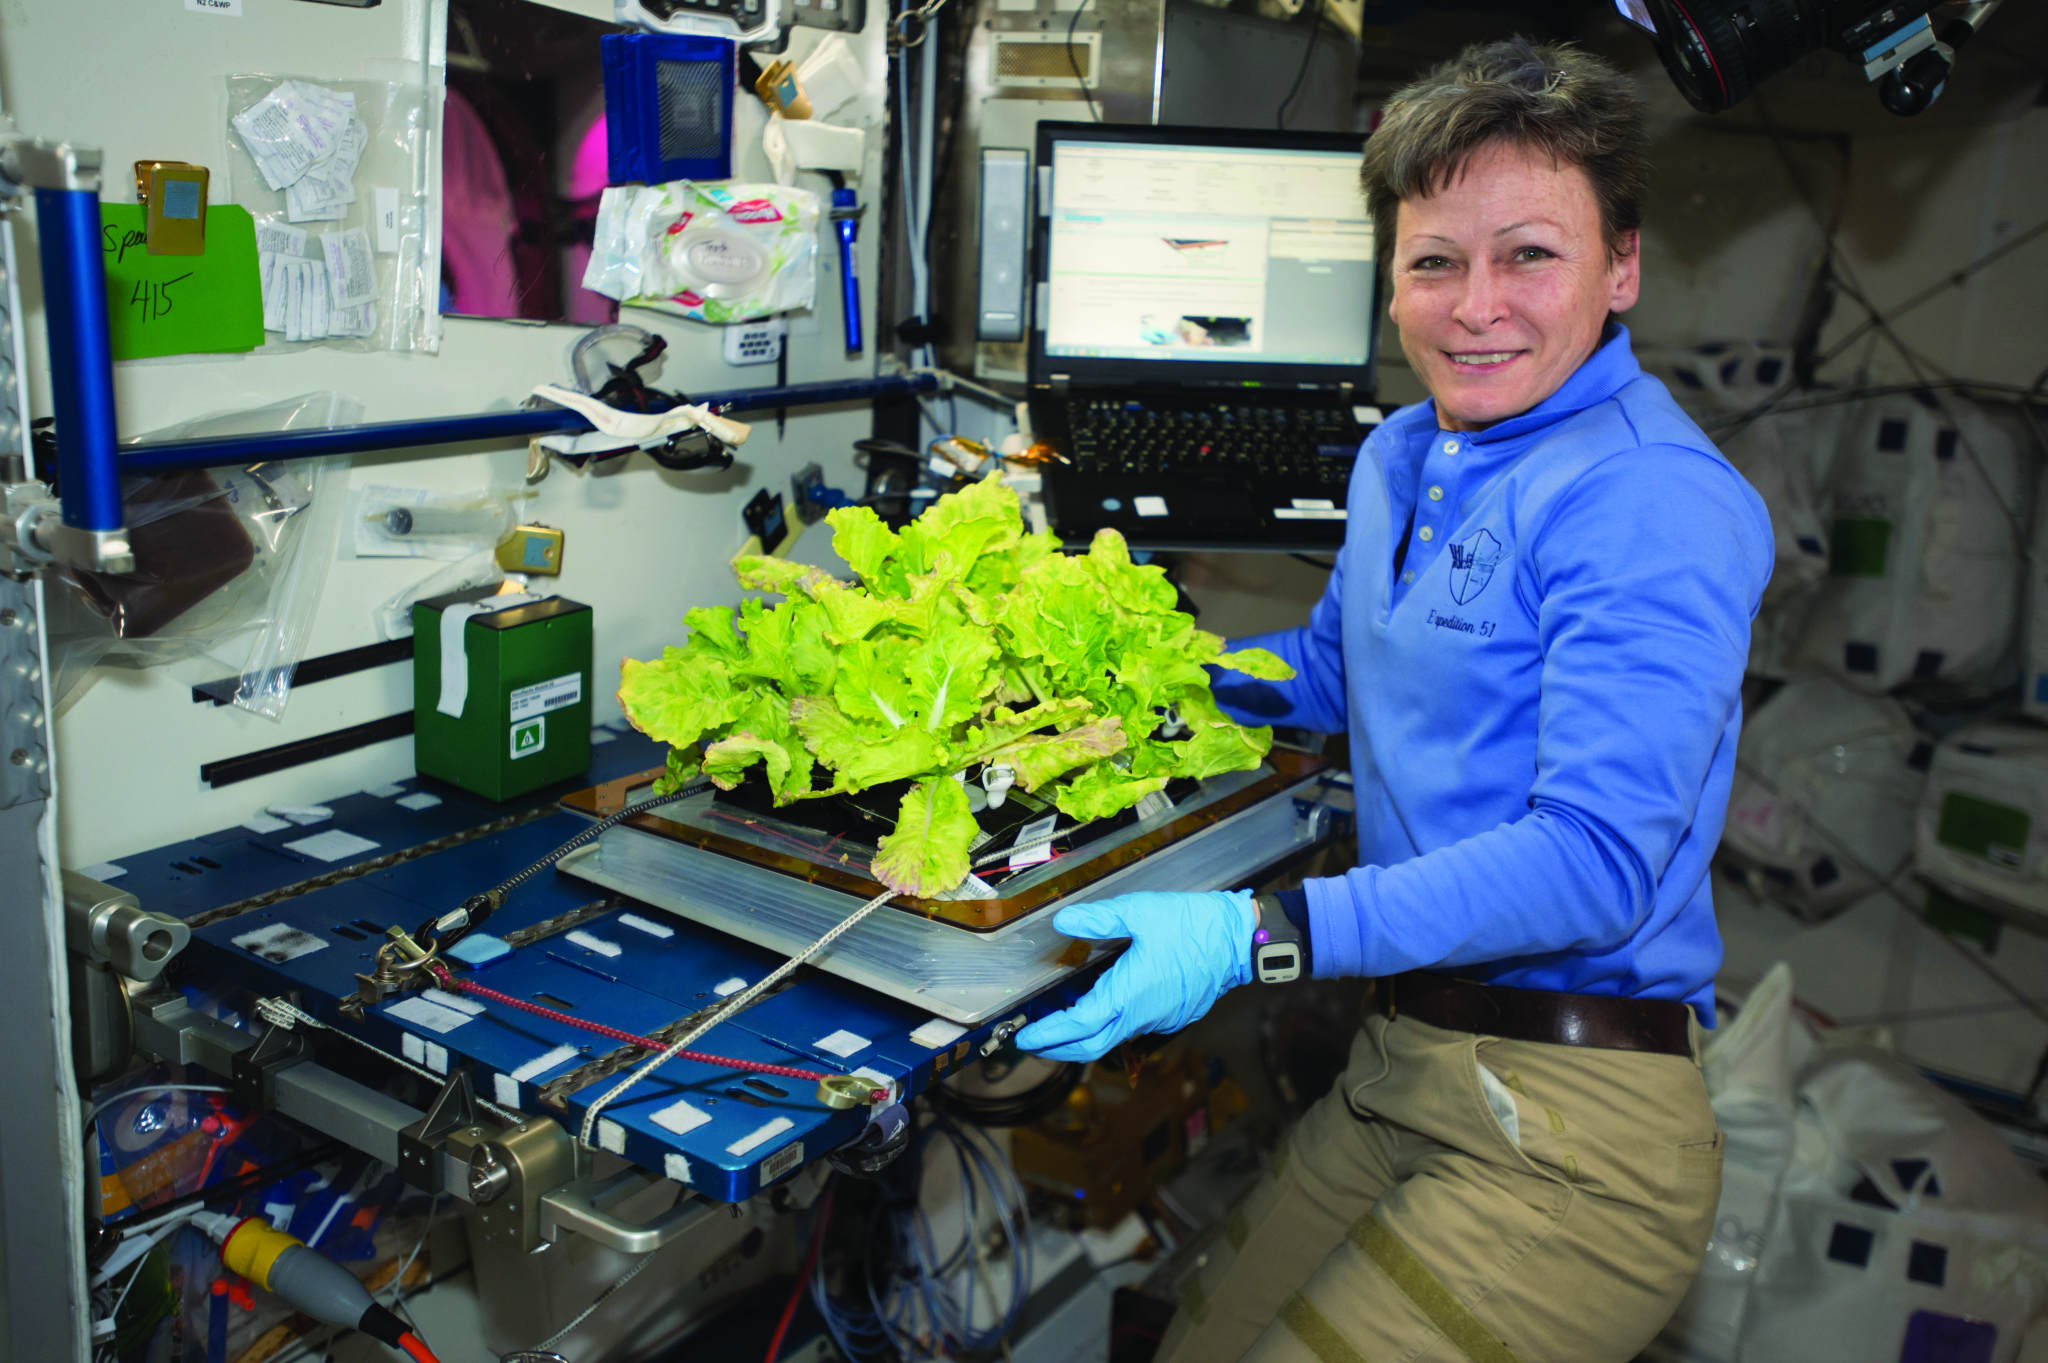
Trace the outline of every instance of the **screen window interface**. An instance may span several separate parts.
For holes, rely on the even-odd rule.
[[[1358,153],[1077,143],[1055,143],[1045,354],[1059,357],[1255,363],[1367,364],[1372,333],[1374,270],[1373,235],[1358,182]]]

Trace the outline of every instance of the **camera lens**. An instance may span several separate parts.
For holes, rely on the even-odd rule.
[[[1709,113],[1724,111],[1745,99],[1759,82],[1824,44],[1831,20],[1839,27],[1884,4],[1863,0],[1666,0],[1646,0],[1655,22],[1659,55],[1674,84],[1694,107]]]

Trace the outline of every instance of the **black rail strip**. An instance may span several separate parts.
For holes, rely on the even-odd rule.
[[[414,733],[415,715],[409,710],[399,714],[202,765],[199,771],[202,782],[217,788]]]
[[[303,686],[410,659],[414,654],[414,639],[406,637],[302,660],[293,671],[292,686]],[[238,677],[227,677],[197,684],[192,687],[192,700],[196,703],[211,703],[216,706],[229,705],[242,680]]]

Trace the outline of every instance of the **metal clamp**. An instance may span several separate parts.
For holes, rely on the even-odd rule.
[[[398,1134],[399,1172],[405,1182],[422,1191],[436,1195],[444,1190],[442,1151],[449,1143],[450,1135],[458,1130],[474,1132],[479,1139],[487,1137],[473,1090],[468,1066],[463,1066],[451,1075],[420,1121],[403,1128]]]
[[[62,873],[67,944],[71,951],[93,962],[106,964],[125,977],[144,982],[156,979],[171,959],[190,942],[190,928],[182,921],[165,914],[144,910],[135,896],[68,869]]]
[[[241,1106],[252,1111],[269,1112],[277,1106],[275,1078],[279,1071],[307,1060],[310,1056],[310,1045],[306,1035],[272,1024],[252,1048],[238,1052],[232,1059],[231,1089],[234,1099]]]
[[[715,1206],[686,1191],[670,1209],[642,1223],[626,1222],[606,1209],[664,1180],[634,1167],[601,1180],[581,1179],[542,1198],[541,1235],[551,1242],[560,1231],[573,1231],[614,1250],[634,1256],[657,1251],[716,1214]]]

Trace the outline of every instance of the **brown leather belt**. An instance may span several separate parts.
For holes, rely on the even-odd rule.
[[[1377,980],[1369,1007],[1389,1018],[1408,1016],[1436,1027],[1517,1041],[1693,1056],[1690,1006],[1673,1001],[1595,996],[1512,988],[1459,980],[1433,973],[1419,971]]]

